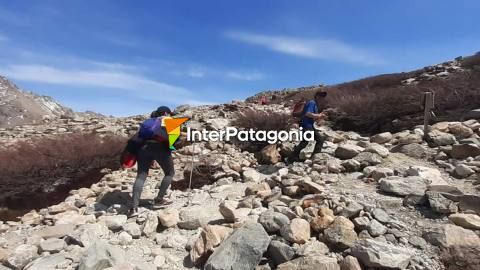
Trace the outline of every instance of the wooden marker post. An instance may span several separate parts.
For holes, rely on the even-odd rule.
[[[434,107],[434,94],[431,92],[424,92],[423,96],[424,106],[424,138],[427,138],[429,130],[429,126],[431,114],[431,112]]]

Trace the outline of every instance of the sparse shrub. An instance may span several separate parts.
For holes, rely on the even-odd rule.
[[[271,111],[272,110],[257,110],[249,109],[245,111],[240,113],[232,123],[234,125],[240,128],[247,129],[253,129],[270,131],[271,130],[279,131],[288,129],[292,124],[292,118],[289,114]]]
[[[72,169],[78,171],[84,168],[101,166],[104,161],[114,158],[118,160],[118,156],[125,145],[125,138],[111,135],[103,137],[93,133],[79,133],[75,134],[64,134],[53,137],[40,137],[26,141],[21,141],[0,152],[0,180],[5,180],[6,178],[19,176],[28,177],[57,177],[62,176],[64,171]]]
[[[334,117],[329,118],[335,122],[335,127],[339,129],[370,133],[375,133],[385,129],[392,131],[407,129],[422,123],[423,110],[420,102],[423,92],[430,91],[435,92],[435,112],[439,118],[438,121],[456,121],[461,120],[463,114],[469,110],[478,108],[480,103],[480,56],[472,56],[464,59],[461,66],[468,69],[462,72],[452,73],[446,78],[436,78],[432,80],[422,81],[418,84],[402,85],[401,81],[409,78],[416,77],[425,71],[422,69],[406,73],[380,75],[337,85],[322,88],[328,92],[327,102],[329,107],[334,108],[340,113]],[[321,88],[300,91],[287,95],[281,102],[285,102],[312,99],[315,92]],[[399,119],[399,123],[394,126],[392,122]]]
[[[447,270],[476,270],[480,269],[480,247],[453,247],[443,251],[441,254],[441,259]]]
[[[0,206],[5,206],[11,209],[27,209],[44,207],[62,201],[68,194],[69,190],[91,185],[102,177],[101,168],[116,168],[119,164],[119,156],[125,145],[126,138],[110,135],[102,137],[96,134],[75,133],[48,137],[39,137],[26,141],[20,141],[6,148],[0,148]]]

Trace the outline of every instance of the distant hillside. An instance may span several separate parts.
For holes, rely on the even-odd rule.
[[[72,117],[76,115],[71,109],[64,106],[55,101],[54,99],[48,96],[42,96],[29,92],[21,90],[14,84],[4,77],[0,76],[0,127],[11,127],[26,124],[34,124],[39,123],[48,118],[54,118],[62,116],[68,117]]]
[[[396,131],[412,127],[422,123],[423,110],[421,104],[422,92],[429,91],[435,92],[435,112],[438,117],[436,121],[457,121],[462,119],[469,111],[480,108],[480,53],[473,56],[456,58],[455,60],[409,72],[379,75],[341,84],[323,87],[310,87],[277,91],[262,92],[262,95],[266,95],[272,103],[282,103],[289,106],[299,100],[311,99],[316,91],[321,88],[329,92],[328,103],[333,110],[330,115],[338,129],[372,133],[386,130]],[[258,96],[247,98],[247,101],[254,102],[258,100]]]

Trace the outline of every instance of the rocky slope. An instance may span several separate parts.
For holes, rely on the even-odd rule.
[[[452,247],[480,249],[480,141],[480,123],[478,118],[459,122],[444,122],[433,125],[427,142],[423,140],[423,132],[419,127],[393,134],[388,132],[365,137],[353,132],[334,131],[325,126],[321,128],[327,139],[323,153],[311,156],[312,144],[300,154],[305,161],[287,165],[278,161],[279,152],[286,153],[292,150],[293,142],[266,147],[259,155],[242,151],[237,144],[208,142],[190,144],[174,152],[176,175],[169,195],[174,203],[161,209],[153,208],[149,203],[156,193],[156,183],[162,179],[161,169],[152,171],[142,194],[144,204],[138,217],[127,217],[136,169],[111,171],[99,182],[89,187],[72,190],[64,202],[44,209],[34,210],[15,221],[0,223],[0,269],[78,269],[82,270],[99,269],[317,269],[351,270],[384,269],[444,270],[439,250]],[[191,116],[190,127],[196,129],[221,129],[230,123],[234,114],[247,108],[288,112],[287,106],[273,104],[266,106],[238,102],[231,104],[186,108],[180,111],[181,116]],[[118,119],[106,128],[95,122],[93,129],[127,134],[141,119]],[[89,124],[78,121],[31,130],[40,133],[57,133],[68,132]],[[18,134],[28,137],[30,127],[0,131],[5,141],[12,140]],[[472,260],[468,269],[480,269]],[[272,164],[259,164],[258,157]],[[189,179],[192,171],[191,191]]]
[[[53,98],[46,96],[40,96],[33,93],[24,91],[20,89],[15,85],[4,77],[0,76],[0,127],[12,127],[18,125],[40,123],[44,120],[64,116],[73,116],[74,112],[70,109],[63,106],[56,102]]]

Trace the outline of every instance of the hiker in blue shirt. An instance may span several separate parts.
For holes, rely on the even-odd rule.
[[[314,128],[314,123],[319,120],[323,120],[327,119],[327,115],[322,112],[325,106],[325,99],[327,95],[327,92],[319,90],[321,91],[316,92],[313,100],[308,101],[305,105],[301,116],[299,125],[303,128],[303,131],[312,130],[314,131],[314,138],[316,142],[314,150],[312,155],[321,152],[324,143],[324,139],[322,135]],[[308,141],[303,140],[295,147],[293,152],[289,159],[289,162],[298,161],[300,152],[308,145]]]

